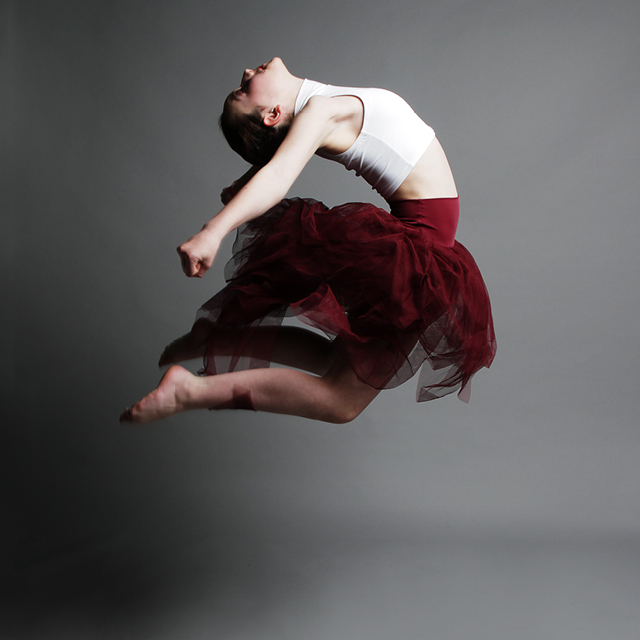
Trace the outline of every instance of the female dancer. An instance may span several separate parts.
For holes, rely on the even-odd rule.
[[[239,228],[233,259],[227,268],[228,285],[201,308],[191,332],[167,346],[159,365],[172,364],[155,390],[122,413],[121,421],[145,423],[189,409],[249,409],[294,415],[336,423],[353,421],[383,388],[398,386],[421,368],[417,401],[429,400],[458,390],[466,401],[471,375],[494,360],[495,342],[488,294],[473,258],[454,238],[458,220],[458,193],[445,155],[434,133],[401,98],[385,90],[336,87],[294,77],[279,58],[244,73],[239,87],[226,98],[220,125],[231,147],[253,167],[221,195],[224,207],[204,228],[177,249],[187,277],[202,277],[210,267],[225,235]],[[390,204],[391,213],[370,204],[353,203],[330,209],[310,200],[282,200],[313,153],[340,162],[366,179]],[[175,363],[205,355],[205,376],[195,376]],[[283,316],[292,313],[329,336],[280,324]],[[293,368],[268,368],[271,361]]]

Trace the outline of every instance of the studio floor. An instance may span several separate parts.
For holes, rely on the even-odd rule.
[[[43,640],[177,640],[301,640],[431,640],[637,640],[640,626],[640,544],[632,539],[499,539],[490,537],[430,536],[378,536],[366,527],[345,532],[289,532],[283,522],[277,527],[222,532],[188,542],[115,540],[101,548],[70,550],[66,555],[23,569],[20,586],[4,602],[2,640],[32,639]]]

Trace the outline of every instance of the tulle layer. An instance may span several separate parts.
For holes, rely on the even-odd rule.
[[[203,372],[209,375],[243,369],[269,366],[280,323],[285,316],[292,315],[329,336],[361,381],[379,389],[396,387],[421,369],[416,400],[426,401],[467,387],[473,373],[491,364],[495,353],[495,340],[489,298],[478,267],[469,252],[453,238],[457,216],[457,201],[426,200],[416,209],[409,200],[396,207],[401,219],[371,204],[351,203],[329,209],[319,202],[299,199],[286,200],[240,229],[226,271],[227,286],[200,308],[193,331],[207,334],[208,348]],[[230,331],[234,336],[232,353],[228,349]],[[446,213],[455,207],[455,221]]]

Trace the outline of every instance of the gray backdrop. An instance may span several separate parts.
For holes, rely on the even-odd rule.
[[[355,1],[18,1],[1,4],[2,246],[2,536],[0,637],[54,639],[408,639],[636,639],[640,621],[640,432],[638,416],[639,202],[640,4],[632,0],[401,0],[395,3]],[[217,112],[245,66],[254,66],[280,54],[294,74],[337,84],[386,87],[399,93],[434,127],[448,154],[461,196],[462,216],[458,237],[476,257],[492,296],[498,341],[497,361],[475,378],[469,406],[450,398],[417,406],[414,381],[381,395],[355,423],[336,427],[295,418],[240,412],[184,414],[146,428],[121,428],[119,411],[151,389],[160,377],[154,362],[165,344],[189,328],[197,307],[219,288],[231,238],[205,280],[187,280],[173,249],[219,209],[218,193],[245,169],[217,132]],[[339,166],[314,158],[291,192],[333,203],[378,197]]]

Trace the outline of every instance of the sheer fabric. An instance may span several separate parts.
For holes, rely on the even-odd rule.
[[[464,246],[454,240],[459,211],[458,198],[392,202],[392,214],[371,204],[349,203],[329,209],[321,203],[304,199],[284,200],[268,212],[240,228],[225,274],[228,284],[199,310],[193,332],[206,337],[208,344],[203,373],[209,375],[243,369],[269,366],[280,324],[285,316],[292,315],[329,336],[360,380],[378,389],[394,388],[421,370],[418,382],[417,401],[426,401],[466,388],[473,374],[492,363],[496,348],[489,297],[477,264]],[[233,331],[233,351],[229,352],[229,331]]]

